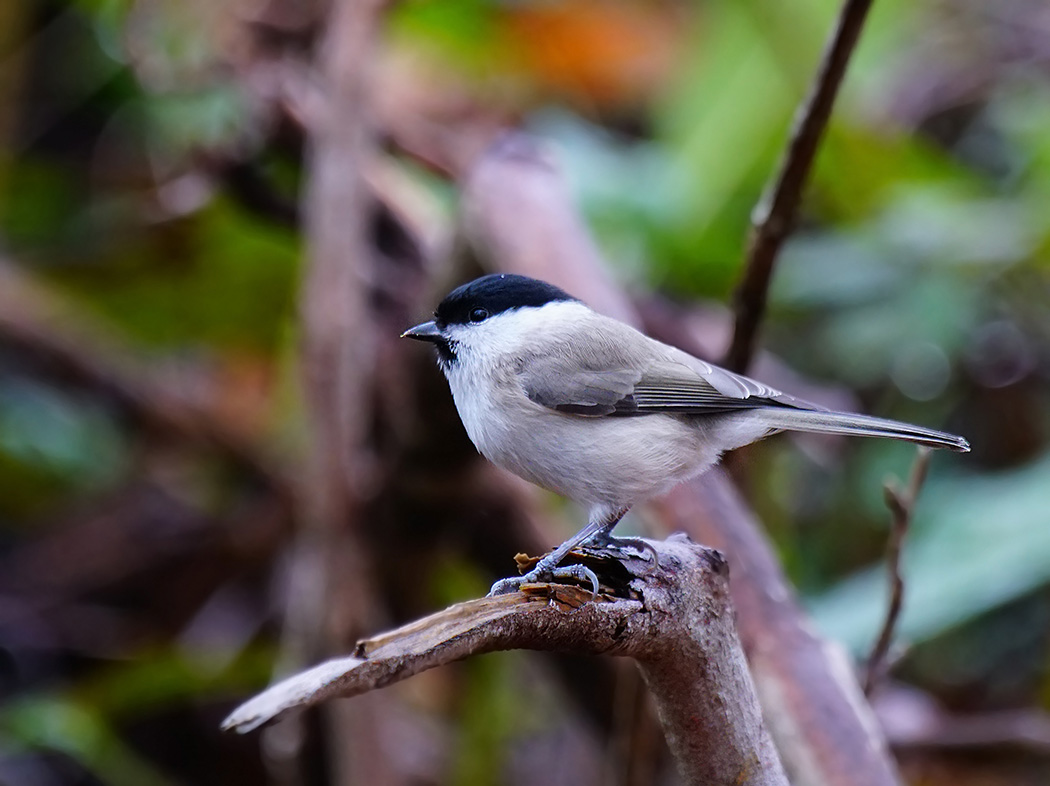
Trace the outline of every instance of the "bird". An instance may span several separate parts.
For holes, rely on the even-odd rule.
[[[407,329],[401,336],[432,344],[466,433],[480,453],[502,469],[588,507],[588,525],[540,560],[529,573],[495,582],[489,595],[506,594],[525,584],[572,577],[590,582],[595,596],[599,585],[592,571],[580,565],[559,566],[569,551],[583,544],[609,549],[638,544],[637,539],[613,538],[612,530],[633,505],[664,493],[714,466],[724,453],[785,430],[889,438],[961,452],[971,449],[963,437],[921,426],[854,413],[831,411],[700,359],[650,337],[623,322],[597,312],[559,287],[527,276],[499,273],[483,276],[452,290],[438,305],[431,320]]]

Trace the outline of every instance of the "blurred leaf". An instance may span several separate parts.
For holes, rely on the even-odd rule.
[[[918,344],[932,343],[949,357],[957,357],[980,314],[978,290],[954,279],[930,277],[895,297],[841,311],[826,321],[824,328],[814,340],[822,349],[822,362],[834,370],[837,377],[856,387],[869,385],[883,378],[895,365],[900,357]]]
[[[645,279],[651,263],[646,245],[646,230],[659,232],[658,226],[673,207],[665,184],[672,165],[661,146],[651,143],[632,143],[568,112],[549,110],[537,113],[530,119],[529,128],[537,135],[554,143],[558,161],[609,260],[623,269],[636,279]]]
[[[1009,147],[1019,158],[1015,182],[1018,194],[1026,197],[1030,203],[1050,195],[1050,139],[1045,131],[1050,123],[1050,86],[1021,74],[1015,79],[1007,82],[995,94],[988,110],[993,123],[1006,136]],[[1044,227],[1050,220],[1046,211],[1041,211]]]
[[[87,266],[69,266],[51,271],[52,280],[101,311],[136,338],[156,345],[189,347],[206,345],[273,350],[295,305],[298,239],[288,231],[247,217],[222,200],[215,200],[204,210],[168,226],[167,234],[156,232],[142,249],[126,248],[122,257]]]
[[[880,213],[858,226],[797,235],[786,247],[771,292],[774,326],[767,330],[780,351],[796,359],[800,366],[818,374],[833,374],[855,386],[870,386],[897,368],[902,373],[920,347],[934,346],[951,365],[965,352],[969,338],[992,308],[993,285],[1034,254],[1039,230],[1031,210],[1012,199],[989,199],[968,193],[958,182],[937,187],[900,188]],[[822,353],[813,354],[797,341],[780,341],[781,336],[788,338],[787,328],[775,328],[780,319],[789,322],[804,315],[809,345],[822,346]]]
[[[115,786],[166,786],[172,782],[127,746],[113,728],[96,713],[81,704],[61,698],[38,697],[13,702],[0,711],[0,728],[9,740],[20,743],[28,748],[60,751],[77,760],[108,784]]]
[[[0,381],[0,485],[6,490],[0,497],[0,515],[16,518],[38,514],[47,508],[66,503],[63,494],[70,492],[97,492],[116,483],[128,468],[128,447],[118,427],[109,415],[90,402],[76,399],[55,389],[32,383],[8,379]]]
[[[980,181],[973,173],[919,138],[887,129],[865,127],[836,116],[830,124],[815,163],[809,199],[822,217],[848,222],[868,219],[915,189],[938,189],[938,195],[961,204],[964,192],[974,197],[980,194]]]
[[[991,199],[960,194],[957,188],[943,187],[904,190],[880,217],[875,229],[892,244],[931,264],[952,265],[986,264],[1001,265],[1017,263],[1026,259],[1034,250],[1038,229],[1036,216],[1028,205],[1009,199]],[[1044,211],[1039,211],[1039,220],[1046,221]]]
[[[900,622],[899,639],[919,643],[1025,594],[1050,580],[1050,455],[1021,469],[989,475],[947,479],[929,485],[922,495],[902,564],[906,587],[904,608]],[[828,635],[841,640],[857,654],[863,653],[873,640],[885,611],[887,595],[884,567],[878,566],[846,579],[827,592],[809,600],[808,606],[818,624]]]
[[[483,657],[472,659],[464,668],[465,684],[461,686],[461,699],[458,729],[459,735],[451,782],[468,786],[480,786],[503,783],[508,744],[521,721],[521,708],[528,704],[527,694],[516,687],[514,677],[524,657],[521,653],[504,653],[499,657]]]
[[[17,198],[0,199],[0,228],[6,241],[17,247],[47,247],[53,244],[53,235],[81,208],[81,201],[75,185],[70,182],[68,169],[61,163],[30,159],[22,160],[5,172],[6,180],[3,185],[8,194],[17,195]]]
[[[260,129],[245,123],[248,110],[245,96],[238,85],[231,83],[217,83],[194,90],[172,91],[153,96],[143,102],[150,124],[149,140],[156,154],[168,159],[181,159],[199,150],[223,150],[231,147],[235,141],[250,133],[259,133]]]
[[[411,0],[394,5],[389,21],[390,31],[402,41],[410,41],[422,49],[434,51],[479,74],[490,73],[494,65],[505,60],[505,56],[501,51],[504,42],[499,33],[496,21],[497,7],[486,0]]]
[[[178,646],[168,648],[137,652],[133,658],[98,671],[82,681],[71,691],[78,703],[115,722],[122,722],[157,713],[173,706],[196,704],[218,697],[240,696],[267,683],[272,675],[273,650],[269,646],[249,647],[232,659],[229,652],[187,652]]]
[[[770,297],[773,307],[782,310],[807,311],[825,308],[847,308],[892,296],[908,284],[907,270],[887,257],[886,251],[870,238],[860,233],[825,231],[818,233],[799,234],[787,243],[782,253],[778,271],[771,288]]]
[[[667,266],[657,272],[677,285],[695,292],[726,292],[742,256],[749,209],[735,201],[738,197],[751,204],[756,200],[782,142],[801,89],[787,80],[776,59],[765,45],[758,20],[741,4],[726,3],[713,8],[705,21],[704,34],[694,61],[684,64],[676,87],[670,90],[660,105],[655,121],[671,155],[671,169],[662,185],[674,210],[665,219],[668,234],[667,257],[655,260]],[[721,232],[727,226],[732,235]]]

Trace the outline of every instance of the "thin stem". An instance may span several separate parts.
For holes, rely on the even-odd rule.
[[[735,325],[732,343],[723,361],[728,368],[738,372],[745,372],[753,356],[758,330],[765,312],[768,290],[775,262],[782,244],[793,229],[801,196],[843,77],[873,0],[845,0],[832,37],[825,49],[818,72],[809,94],[797,111],[791,137],[778,171],[754,210],[744,276],[734,296]]]
[[[869,696],[881,676],[902,606],[904,594],[904,582],[900,570],[900,562],[904,542],[910,526],[915,504],[927,474],[931,450],[925,447],[919,447],[913,465],[906,489],[900,490],[892,480],[884,483],[884,498],[892,516],[891,532],[887,547],[887,568],[890,584],[890,599],[885,618],[868,660],[864,689],[865,694]]]

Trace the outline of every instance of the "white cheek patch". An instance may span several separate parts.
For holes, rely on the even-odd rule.
[[[571,330],[590,314],[589,309],[581,303],[573,301],[556,301],[540,307],[528,307],[508,310],[492,316],[482,322],[474,324],[449,326],[447,333],[463,347],[485,356],[497,356],[522,352],[530,343],[545,335],[565,333]]]

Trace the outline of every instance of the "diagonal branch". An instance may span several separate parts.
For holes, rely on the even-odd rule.
[[[659,557],[657,566],[638,558],[618,561],[587,552],[582,555],[602,579],[603,595],[591,603],[589,590],[570,585],[529,585],[526,591],[461,603],[401,628],[358,643],[354,656],[333,660],[281,682],[235,710],[224,723],[225,728],[246,732],[297,709],[331,698],[359,695],[403,679],[424,670],[477,654],[517,648],[631,657],[636,660],[655,700],[669,743],[687,784],[740,784],[744,786],[788,786],[786,778],[766,728],[734,623],[726,562],[718,552],[696,545],[682,535],[651,544]]]
[[[486,652],[515,648],[554,649],[567,645],[557,637],[543,637],[538,631],[550,623],[558,633],[570,628],[568,612],[588,602],[590,593],[580,587],[558,586],[549,593],[520,592],[462,602],[400,628],[358,642],[353,656],[333,659],[284,680],[238,707],[223,723],[223,728],[245,734],[288,713],[333,698],[347,698],[403,680],[422,671]],[[591,610],[571,621],[587,631],[579,648],[596,655],[599,651],[617,655],[617,641],[613,634],[641,609],[636,601],[624,600],[596,603]]]
[[[728,368],[741,373],[746,371],[754,351],[757,333],[765,312],[768,290],[776,258],[784,241],[793,229],[801,196],[845,71],[873,0],[846,0],[839,15],[834,33],[826,48],[812,89],[797,112],[789,143],[777,173],[754,210],[744,276],[734,296],[735,328],[732,343],[723,361]]]

